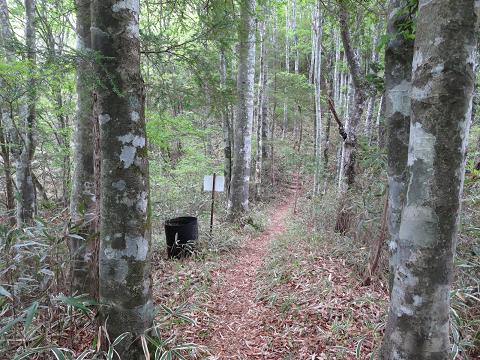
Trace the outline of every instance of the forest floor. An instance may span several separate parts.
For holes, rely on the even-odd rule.
[[[166,262],[156,270],[154,290],[155,302],[183,308],[191,322],[182,324],[175,323],[164,329],[166,337],[173,336],[178,343],[194,343],[199,345],[195,358],[222,359],[366,359],[373,358],[375,349],[379,346],[388,296],[384,284],[377,282],[369,286],[359,286],[360,276],[339,257],[332,256],[328,244],[311,235],[311,229],[306,230],[294,222],[298,215],[293,216],[294,194],[288,194],[272,208],[266,228],[261,234],[247,236],[238,249],[209,260],[184,260],[176,262]],[[171,278],[176,273],[176,279],[166,283],[162,281]]]

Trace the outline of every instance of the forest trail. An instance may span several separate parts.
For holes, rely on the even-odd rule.
[[[267,310],[260,302],[256,301],[256,275],[265,258],[270,241],[285,232],[285,223],[288,213],[292,210],[295,197],[295,190],[290,195],[284,199],[281,205],[273,210],[266,230],[259,236],[255,237],[251,236],[247,238],[239,253],[231,259],[226,259],[224,264],[213,275],[213,282],[212,293],[215,297],[209,305],[209,333],[213,336],[203,344],[207,346],[214,359],[237,359],[268,358],[262,350],[266,344],[262,342],[261,329],[258,325],[258,320]]]

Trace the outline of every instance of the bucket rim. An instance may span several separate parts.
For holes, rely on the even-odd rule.
[[[180,217],[173,218],[165,221],[165,225],[171,226],[175,226],[186,225],[194,223],[198,221],[198,218],[193,216],[182,216]]]

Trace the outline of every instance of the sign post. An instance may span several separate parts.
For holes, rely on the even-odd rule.
[[[214,213],[215,194],[216,172],[213,175],[213,183],[212,190],[213,188],[212,195],[211,213],[210,222],[210,236],[212,236],[213,227]]]
[[[211,191],[212,195],[211,199],[212,201],[211,205],[210,224],[210,236],[212,236],[213,228],[214,215],[215,197],[215,192],[224,192],[225,180],[224,176],[218,176],[214,172],[213,176],[209,175],[204,177],[204,191]]]

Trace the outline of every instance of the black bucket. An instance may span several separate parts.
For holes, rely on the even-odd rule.
[[[165,229],[167,248],[167,254],[168,258],[180,258],[191,254],[194,249],[194,244],[198,238],[198,222],[196,217],[179,217],[165,221]]]

